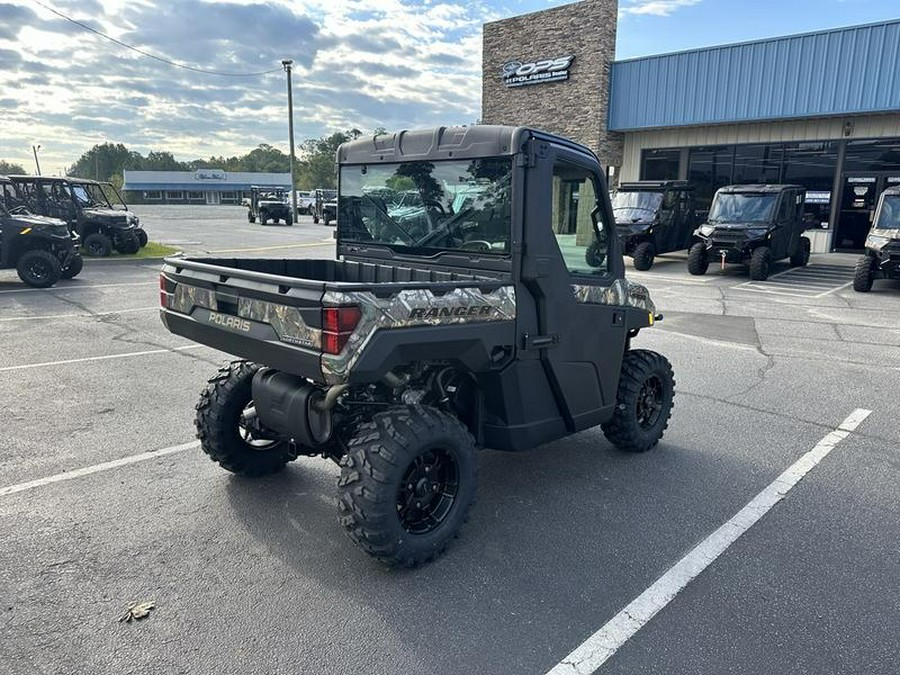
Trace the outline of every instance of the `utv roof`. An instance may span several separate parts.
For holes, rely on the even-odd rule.
[[[541,138],[583,153],[597,161],[594,153],[585,147],[565,138],[531,128],[493,125],[475,125],[463,127],[439,127],[421,130],[406,130],[359,139],[342,144],[337,153],[338,164],[393,163],[403,161],[427,161],[447,159],[467,159],[516,155],[523,143],[531,138]]]
[[[100,185],[104,183],[95,180],[69,176],[45,176],[23,175],[13,175],[9,177],[15,180],[31,180],[38,179],[47,182],[65,182],[83,184],[91,184]]]
[[[718,189],[717,192],[732,194],[747,193],[779,193],[786,190],[806,190],[803,186],[792,184],[744,184],[740,185],[734,185],[724,186]]]
[[[647,191],[673,189],[688,190],[693,190],[694,186],[687,181],[675,180],[662,180],[658,181],[643,181],[623,182],[618,185],[617,191]]]

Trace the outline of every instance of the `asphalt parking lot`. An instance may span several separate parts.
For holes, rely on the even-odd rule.
[[[900,422],[896,392],[900,376],[900,283],[882,281],[867,295],[849,288],[855,255],[815,255],[803,272],[781,265],[766,283],[750,284],[737,267],[690,278],[683,256],[661,257],[652,271],[628,275],[648,286],[665,319],[633,345],[659,350],[673,362],[677,381],[675,412],[662,444],[645,455],[623,456],[595,429],[523,454],[481,452],[478,501],[460,539],[435,563],[413,571],[386,571],[361,553],[339,529],[336,505],[337,467],[324,460],[301,458],[281,474],[256,481],[232,477],[204,457],[194,442],[193,409],[205,381],[228,356],[166,333],[157,316],[159,262],[89,262],[81,276],[45,291],[26,289],[11,272],[0,275],[0,380],[6,442],[0,445],[0,673],[353,673],[526,674],[593,672],[592,660],[577,650],[633,603],[809,451],[820,447],[857,410],[870,411],[800,481],[646,622],[631,621],[599,673],[896,673],[900,655]],[[179,245],[189,252],[329,257],[331,230],[304,220],[292,228],[248,226],[241,211],[191,210],[156,207],[140,214],[152,238]],[[149,618],[132,624],[116,621],[130,601],[155,602]]]

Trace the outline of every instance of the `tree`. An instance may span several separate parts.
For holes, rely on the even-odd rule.
[[[338,147],[343,143],[358,138],[363,132],[355,128],[341,132],[336,132],[328,136],[317,139],[310,139],[301,144],[300,149],[303,159],[299,164],[297,186],[299,189],[336,188],[335,158]]]
[[[8,162],[4,160],[0,160],[0,175],[14,175],[25,174],[26,170],[19,164]]]
[[[96,145],[85,153],[71,166],[67,170],[67,174],[78,177],[104,181],[110,180],[115,175],[121,176],[124,169],[139,169],[144,159],[139,153],[130,151],[122,144],[103,143]]]

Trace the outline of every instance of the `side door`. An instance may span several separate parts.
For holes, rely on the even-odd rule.
[[[771,252],[773,260],[779,260],[787,256],[791,248],[793,205],[793,191],[789,190],[781,192],[778,196],[778,201],[775,207],[775,228],[771,241]]]
[[[617,304],[624,267],[614,227],[605,180],[596,161],[590,156],[549,142],[535,140],[544,147],[536,152],[539,158],[527,174],[522,281],[534,303],[539,330],[537,335],[525,335],[523,348],[528,352],[537,352],[569,431],[585,429],[607,420],[613,409],[626,336],[624,310]]]

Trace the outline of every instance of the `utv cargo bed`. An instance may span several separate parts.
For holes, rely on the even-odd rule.
[[[514,337],[515,299],[511,281],[434,268],[335,260],[301,259],[168,258],[160,276],[162,320],[171,332],[245,359],[265,362],[276,368],[325,384],[340,384],[365,379],[394,367],[399,361],[417,359],[416,349],[441,352],[474,366],[486,366],[491,356],[486,344],[512,344]],[[406,346],[402,353],[378,332],[399,328],[422,333],[417,336],[403,334],[407,344],[413,336],[416,347]],[[362,345],[366,345],[365,362],[373,362],[372,370],[360,359]],[[437,324],[454,330],[430,331]]]

